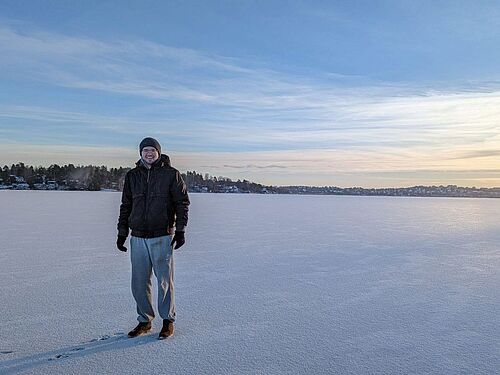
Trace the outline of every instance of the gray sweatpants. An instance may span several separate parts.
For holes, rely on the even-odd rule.
[[[139,322],[147,322],[152,321],[155,316],[152,304],[152,285],[151,278],[153,270],[157,279],[158,285],[158,311],[161,318],[175,321],[174,280],[174,271],[173,250],[170,244],[173,237],[168,235],[154,238],[142,238],[131,236],[130,243],[131,251],[130,251],[132,267],[132,278],[131,283],[132,293],[136,302]]]

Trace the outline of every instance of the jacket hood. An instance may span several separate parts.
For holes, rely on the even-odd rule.
[[[155,161],[152,165],[153,168],[164,167],[170,167],[171,165],[169,156],[165,154],[161,154],[157,161]],[[141,166],[145,168],[142,164],[141,159],[140,159],[135,163],[137,167],[141,167]]]

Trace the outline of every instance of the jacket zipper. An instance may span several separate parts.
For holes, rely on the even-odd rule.
[[[149,226],[147,221],[149,204],[149,187],[150,173],[150,169],[148,169],[147,174],[147,178],[145,202],[145,206],[144,220],[146,228],[146,231],[149,231]]]

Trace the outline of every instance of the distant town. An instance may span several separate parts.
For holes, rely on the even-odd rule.
[[[234,181],[229,178],[220,176],[212,176],[208,173],[202,174],[195,171],[190,171],[181,174],[190,192],[207,193],[233,193],[323,195],[391,196],[436,197],[463,197],[486,198],[500,198],[500,187],[491,188],[461,187],[455,185],[439,186],[419,186],[395,188],[370,188],[352,187],[344,188],[333,186],[316,187],[312,186],[268,186],[245,180]],[[123,187],[124,177],[129,168],[108,168],[104,166],[76,166],[72,164],[61,166],[55,164],[48,167],[32,167],[21,162],[10,166],[5,165],[0,171],[0,190],[59,190],[82,191],[121,191]]]

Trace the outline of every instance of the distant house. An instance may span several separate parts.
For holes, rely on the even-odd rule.
[[[28,184],[25,182],[20,182],[18,183],[12,184],[12,189],[19,190],[29,190],[29,184]]]
[[[58,184],[53,180],[48,180],[50,181],[46,181],[47,190],[57,190],[58,188]]]
[[[240,193],[240,189],[236,186],[232,185],[230,186],[222,186],[220,190],[225,193]]]
[[[40,183],[36,183],[33,185],[34,189],[39,190],[57,190],[58,188],[58,184],[55,182],[57,181],[47,181]]]
[[[10,184],[14,184],[21,183],[25,182],[24,178],[22,176],[10,175],[9,176]]]
[[[10,182],[10,186],[2,188],[4,189],[8,188],[12,189],[21,190],[27,190],[31,187],[26,182],[22,176],[10,175],[9,178]]]

